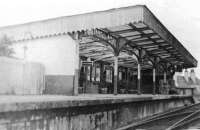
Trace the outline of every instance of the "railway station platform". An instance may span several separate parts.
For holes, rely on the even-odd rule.
[[[124,94],[120,95],[104,94],[84,94],[77,96],[46,95],[24,96],[0,96],[0,129],[7,130],[11,128],[16,130],[27,129],[36,129],[61,130],[65,129],[72,130],[76,130],[83,129],[81,130],[94,129],[116,129],[122,126],[128,125],[130,123],[149,116],[176,108],[192,104],[193,102],[192,96],[176,95],[138,95]]]
[[[16,52],[17,61],[9,58],[1,58],[0,79],[1,94],[8,94],[0,96],[0,130],[113,130],[153,115],[168,111],[177,108],[189,105],[194,103],[192,95],[156,95],[157,93],[164,94],[168,94],[177,93],[173,91],[175,86],[173,76],[176,72],[180,72],[184,69],[192,68],[197,66],[197,60],[190,53],[155,16],[145,5],[132,6],[71,16],[68,16],[6,27],[0,28],[0,35],[6,43],[13,43],[13,48]],[[145,95],[142,93],[152,93]],[[188,94],[186,92],[180,94]]]
[[[126,94],[120,94],[116,96],[112,94],[82,94],[78,96],[47,95],[27,95],[23,96],[19,95],[20,96],[14,95],[1,95],[0,98],[0,112],[19,111],[29,110],[50,109],[60,108],[75,107],[93,106],[96,105],[117,104],[121,103],[140,102],[149,102],[163,100],[171,100],[184,99],[188,99],[192,98],[191,96],[183,95],[158,95],[144,94],[140,95]]]

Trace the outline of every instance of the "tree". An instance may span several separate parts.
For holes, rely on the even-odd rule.
[[[12,56],[14,53],[14,51],[12,47],[11,48],[12,43],[10,38],[7,37],[7,35],[5,35],[1,37],[0,40],[0,56],[12,57]]]

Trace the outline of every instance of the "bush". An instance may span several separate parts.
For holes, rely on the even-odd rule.
[[[12,43],[10,38],[9,38],[5,35],[1,37],[0,40],[0,56],[12,57],[12,56],[14,53],[14,51],[12,47],[11,48]]]

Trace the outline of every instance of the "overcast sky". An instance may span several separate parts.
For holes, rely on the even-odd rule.
[[[200,0],[5,0],[1,1],[0,8],[0,14],[1,18],[0,22],[0,26],[5,26],[9,25],[18,24],[50,18],[77,14],[108,9],[134,5],[139,4],[145,4],[156,16],[170,31],[190,52],[199,62],[200,60],[200,4]],[[200,66],[196,70],[197,75],[200,77]]]

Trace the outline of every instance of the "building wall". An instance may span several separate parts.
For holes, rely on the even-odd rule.
[[[27,61],[31,61],[38,62],[44,65],[45,69],[45,82],[46,80],[45,93],[48,94],[72,94],[73,89],[73,85],[75,72],[77,51],[76,50],[76,43],[70,36],[66,35],[61,35],[63,36],[57,36],[39,39],[26,41],[14,44],[14,48],[16,53],[15,56],[19,58],[23,59]]]

